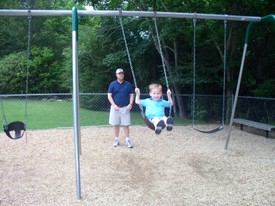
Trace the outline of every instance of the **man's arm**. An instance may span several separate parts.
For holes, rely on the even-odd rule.
[[[131,93],[130,96],[129,104],[132,106],[134,101],[134,93]]]
[[[135,94],[131,93],[128,95],[130,96],[129,103],[127,106],[128,110],[131,110],[132,108],[133,103],[134,99],[134,95]]]
[[[115,110],[119,110],[119,108],[115,103],[112,97],[112,93],[108,93],[108,95],[107,96],[110,103],[114,108]]]
[[[111,105],[114,106],[116,105],[112,97],[112,93],[108,93],[108,99]]]

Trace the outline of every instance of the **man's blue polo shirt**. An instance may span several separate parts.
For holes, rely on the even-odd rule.
[[[124,80],[122,83],[120,83],[116,80],[112,82],[111,83],[108,89],[108,93],[112,93],[112,97],[114,101],[117,106],[122,107],[127,106],[130,102],[129,103],[130,97],[129,95],[133,93],[133,90],[130,83],[129,82]]]

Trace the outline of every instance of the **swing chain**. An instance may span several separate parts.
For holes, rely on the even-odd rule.
[[[27,60],[26,71],[26,81],[25,96],[26,94],[25,99],[25,114],[24,116],[25,120],[25,124],[26,126],[27,119],[27,115],[28,93],[29,74],[30,60],[30,48],[31,40],[30,42],[31,30],[31,21],[32,17],[31,15],[31,11],[29,8],[28,13],[28,26],[27,43],[27,55],[26,62]]]
[[[223,73],[224,71],[223,80],[223,101],[222,118],[222,124],[224,124],[225,114],[225,103],[226,99],[225,101],[226,95],[225,96],[226,92],[225,90],[226,86],[226,71],[227,67],[226,69],[227,61],[227,20],[226,18],[224,21],[224,46],[223,63]],[[227,18],[227,14],[226,17]]]
[[[193,18],[193,93],[192,110],[192,123],[194,126],[195,122],[195,97],[196,91],[195,93],[196,89],[196,85],[194,80],[196,79],[196,18]]]
[[[169,87],[168,78],[167,76],[166,67],[163,55],[161,44],[158,30],[156,16],[153,17],[155,27],[156,35],[158,43],[158,48],[161,58],[163,70],[165,78],[166,86],[168,90]]]
[[[127,41],[125,34],[124,28],[123,26],[122,17],[120,16],[119,19],[122,32],[125,45],[128,58],[128,60],[129,62],[132,75],[135,87],[136,89],[137,87],[137,85],[135,76],[133,67],[131,58],[128,46]],[[120,14],[121,16],[122,11],[120,9]]]

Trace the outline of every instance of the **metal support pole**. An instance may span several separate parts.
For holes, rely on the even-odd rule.
[[[230,120],[229,129],[225,146],[225,149],[229,148],[228,147],[230,137],[232,128],[233,121],[237,104],[238,97],[240,86],[241,81],[242,77],[244,64],[245,60],[246,53],[248,45],[248,42],[252,25],[254,24],[254,22],[250,22],[247,27],[246,33],[245,40],[244,48],[242,58],[239,75],[237,86],[235,94],[234,102],[232,111]],[[274,14],[270,14],[261,18],[261,21],[266,22],[275,22],[275,16]]]
[[[242,58],[241,65],[239,73],[239,76],[236,90],[235,95],[233,106],[233,107],[230,120],[229,127],[225,149],[229,148],[228,147],[228,145],[231,133],[233,121],[235,113],[238,97],[240,85],[242,77],[243,70],[245,59],[247,48],[247,44],[245,44]]]
[[[73,103],[74,129],[75,151],[75,161],[76,181],[76,185],[77,199],[81,199],[80,167],[80,128],[79,107],[79,88],[78,67],[78,23],[77,8],[73,6],[72,13],[72,59],[73,81]]]

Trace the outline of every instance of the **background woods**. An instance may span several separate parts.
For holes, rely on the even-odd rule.
[[[80,17],[79,19],[79,50],[80,88],[81,92],[106,92],[108,84],[114,77],[114,71],[118,66],[126,69],[126,78],[133,83],[118,17]],[[31,17],[31,45],[29,79],[29,93],[71,92],[71,17],[61,17]],[[210,0],[200,1],[188,0],[183,2],[178,0],[168,1],[117,1],[79,1],[78,9],[91,8],[101,10],[131,10],[210,13],[243,15],[264,16],[273,12],[275,7],[274,2],[270,0],[262,1],[218,1]],[[192,94],[193,78],[193,22],[189,19],[158,18],[157,22],[163,54],[166,64],[170,84],[175,94]],[[272,68],[275,62],[275,45],[274,34],[275,26],[271,23],[261,23],[253,28],[249,43],[249,49],[241,88],[240,95],[275,97],[275,74]],[[0,90],[2,94],[17,93],[24,93],[26,72],[26,60],[28,19],[24,17],[1,16],[0,41],[0,73],[1,77]],[[200,94],[222,94],[223,76],[223,51],[224,25],[223,21],[205,20],[196,20],[196,92]],[[156,33],[152,19],[139,17],[123,17],[123,23],[138,85],[143,92],[147,92],[147,85],[152,82],[158,82],[165,85],[163,70],[160,55],[156,41]],[[236,22],[228,21],[226,33],[227,37],[226,94],[230,97],[235,88],[239,69],[247,22]],[[70,10],[74,4],[74,1],[12,1],[2,0],[0,4],[0,9],[63,9]],[[180,111],[181,115],[185,116],[184,111]]]

